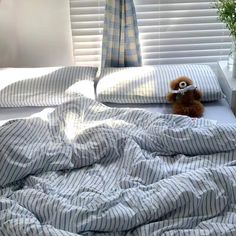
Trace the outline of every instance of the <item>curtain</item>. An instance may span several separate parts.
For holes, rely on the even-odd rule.
[[[104,24],[103,34],[102,51],[102,67],[120,67],[137,66],[141,66],[142,62],[141,57],[140,47],[136,14],[134,5],[133,0],[107,0],[106,3],[105,15]]]

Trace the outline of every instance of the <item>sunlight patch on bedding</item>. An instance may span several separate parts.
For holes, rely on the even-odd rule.
[[[120,84],[120,80],[121,81],[124,83],[122,84],[125,88],[125,84],[129,85],[131,81],[132,83],[132,78],[135,78],[141,76],[145,73],[145,74],[152,73],[154,70],[154,68],[150,66],[143,67],[137,67],[133,68],[125,69],[118,71],[110,73],[102,78],[105,79],[105,83],[102,86],[104,91],[105,90],[111,88]],[[106,79],[107,76],[110,79]]]
[[[91,85],[93,86],[94,81],[85,80],[81,80],[83,81],[79,81],[70,86],[65,92],[67,95],[78,95],[82,94],[87,97],[94,99],[94,90],[91,90]]]
[[[73,142],[76,138],[78,135],[82,134],[90,129],[90,130],[96,128],[103,128],[107,129],[123,127],[131,125],[123,120],[119,120],[107,119],[98,121],[89,121],[85,122],[84,117],[84,111],[79,114],[73,112],[69,112],[66,114],[64,130],[65,135],[69,142]]]
[[[47,108],[38,113],[35,113],[28,118],[33,118],[37,117],[43,120],[44,121],[48,121],[49,119],[48,120],[48,115],[54,111],[56,109],[54,108]]]
[[[1,90],[10,85],[20,81],[29,80],[35,79],[37,77],[44,76],[57,70],[63,67],[42,67],[40,68],[5,68],[5,70],[1,71],[0,76],[1,84],[0,89],[1,87]]]
[[[73,112],[69,112],[66,114],[65,121],[65,126],[64,130],[66,137],[69,141],[73,141],[78,133],[79,133],[80,123],[83,122],[84,118],[84,112],[81,112],[81,114],[78,114]]]
[[[73,123],[68,121],[66,123],[65,130],[65,134],[68,139],[68,140],[72,141],[74,140],[77,133],[77,130],[75,128]]]

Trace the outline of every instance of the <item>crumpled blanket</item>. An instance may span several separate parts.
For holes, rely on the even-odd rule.
[[[205,119],[192,119],[184,116],[155,114],[137,109],[127,109],[109,108],[93,100],[82,97],[59,106],[43,120],[39,117],[9,121],[0,128],[0,235],[105,235],[109,236],[124,235],[166,235],[236,235],[236,125],[217,125]]]

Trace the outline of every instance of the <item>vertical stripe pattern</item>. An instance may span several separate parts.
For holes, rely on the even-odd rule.
[[[236,235],[236,125],[216,125],[205,119],[193,119],[183,116],[156,114],[136,109],[127,109],[109,108],[93,100],[81,97],[57,107],[54,112],[48,114],[48,120],[42,120],[38,118],[10,121],[0,127],[0,236],[21,235],[107,235],[111,236],[118,235],[139,236],[148,235]]]
[[[10,107],[33,106],[51,106],[60,104],[78,96],[83,95],[90,98],[95,98],[94,84],[94,80],[96,76],[97,68],[93,67],[82,67],[70,66],[72,67],[49,68],[47,73],[47,68],[45,69],[46,73],[40,76],[37,76],[37,69],[35,69],[35,77],[26,78],[22,79],[21,76],[18,80],[17,69],[14,75],[10,73],[8,78],[6,74],[0,75],[0,107]],[[25,70],[27,76],[27,67]],[[31,75],[32,73],[32,69],[30,69]],[[15,76],[15,78],[11,77]]]
[[[194,83],[203,93],[202,101],[213,101],[221,99],[223,96],[218,80],[212,69],[206,65],[185,64],[181,65],[166,65],[150,66],[126,68],[103,68],[96,90],[97,99],[102,102],[123,103],[167,103],[166,95],[171,91],[170,86],[171,81],[181,76],[186,76],[192,79]]]

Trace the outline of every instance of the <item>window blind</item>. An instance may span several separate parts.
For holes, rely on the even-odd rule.
[[[217,12],[213,5],[213,1],[201,0],[134,0],[137,16],[140,35],[140,39],[143,61],[144,65],[166,64],[185,63],[213,63],[219,60],[223,60],[227,59],[231,45],[231,41],[228,31],[222,23],[218,22],[217,17]],[[103,23],[105,7],[105,0],[70,0],[71,20],[75,60],[78,65],[89,65],[100,66],[101,52]]]
[[[70,12],[72,33],[74,57],[76,64],[80,65],[99,66],[100,64],[101,57],[102,37],[103,23],[105,8],[105,0],[70,0]]]
[[[229,53],[229,49],[231,45],[231,41],[228,31],[222,23],[218,22],[217,17],[217,12],[213,5],[213,1],[199,0],[134,0],[136,8],[138,22],[140,35],[140,39],[143,59],[144,64],[152,65],[153,64],[164,64],[187,63],[213,63],[219,60],[227,59]]]

